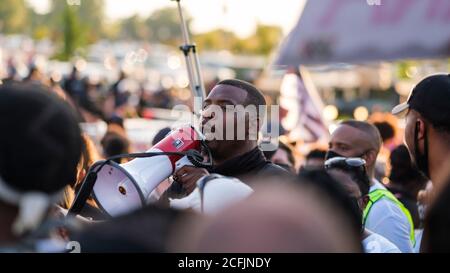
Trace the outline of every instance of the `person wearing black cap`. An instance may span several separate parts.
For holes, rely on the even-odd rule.
[[[412,91],[407,101],[395,107],[392,111],[393,114],[405,117],[405,141],[413,161],[420,171],[428,177],[436,186],[440,186],[446,178],[448,173],[449,165],[448,159],[450,154],[450,75],[440,74],[427,77],[420,82]]]
[[[49,91],[35,85],[11,84],[0,85],[0,126],[1,130],[0,139],[0,252],[27,252],[42,251],[35,242],[39,242],[42,237],[35,238],[42,232],[43,224],[48,217],[53,204],[61,200],[64,187],[76,180],[77,170],[77,165],[81,155],[81,134],[76,116],[70,106]]]
[[[432,181],[435,193],[445,192],[444,186],[449,174],[450,136],[450,75],[438,74],[423,79],[412,91],[407,101],[395,107],[391,113],[405,117],[405,141],[413,162],[424,175]],[[436,221],[434,217],[436,210],[436,206],[430,209],[425,220],[424,229],[420,245],[420,252],[428,252],[432,251],[430,245],[437,240],[442,240],[441,234],[434,229]],[[439,203],[447,196],[441,196],[433,203]],[[437,220],[443,222],[448,221],[448,217]]]

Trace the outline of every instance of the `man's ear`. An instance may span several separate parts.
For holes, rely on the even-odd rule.
[[[424,138],[426,129],[425,127],[426,127],[425,121],[421,118],[418,118],[416,121],[416,131],[418,128],[418,140],[422,140]]]
[[[373,165],[374,165],[376,161],[378,152],[374,151],[376,150],[371,149],[365,153],[363,157],[366,161],[368,166]]]

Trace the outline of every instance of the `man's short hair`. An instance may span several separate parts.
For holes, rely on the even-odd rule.
[[[376,151],[378,152],[380,150],[382,143],[382,139],[380,133],[377,128],[373,125],[369,123],[361,121],[353,120],[345,120],[340,123],[340,125],[346,125],[357,129],[367,134],[370,138],[368,140]]]
[[[247,92],[247,97],[245,103],[246,107],[248,105],[254,105],[257,107],[261,105],[265,106],[266,105],[266,101],[262,93],[255,86],[248,82],[242,80],[234,79],[227,79],[219,82],[218,85],[227,85],[236,87],[241,89]]]

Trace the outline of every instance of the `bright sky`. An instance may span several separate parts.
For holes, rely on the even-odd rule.
[[[186,9],[193,18],[192,27],[192,32],[202,32],[221,27],[233,31],[237,34],[242,37],[250,35],[254,30],[256,22],[281,26],[286,35],[297,21],[306,0],[181,0],[182,7]],[[113,19],[127,17],[137,13],[143,16],[147,16],[153,11],[160,8],[170,6],[176,7],[176,2],[169,0],[105,0],[106,4],[106,14],[108,18]],[[48,11],[49,7],[49,0],[26,0],[33,6],[37,12],[44,13]],[[68,0],[74,2],[81,2],[90,0]]]

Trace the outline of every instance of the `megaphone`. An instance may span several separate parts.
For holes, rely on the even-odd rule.
[[[160,183],[166,179],[178,169],[185,165],[193,165],[202,166],[201,158],[185,155],[189,151],[196,150],[198,156],[204,143],[204,136],[197,130],[194,127],[190,126],[173,130],[162,140],[155,145],[143,155],[158,154],[150,157],[136,158],[124,164],[119,164],[111,160],[101,161],[97,162],[92,166],[90,171],[96,173],[96,180],[93,186],[92,195],[99,208],[105,213],[110,216],[117,216],[128,212],[146,205],[147,200],[151,193]]]

